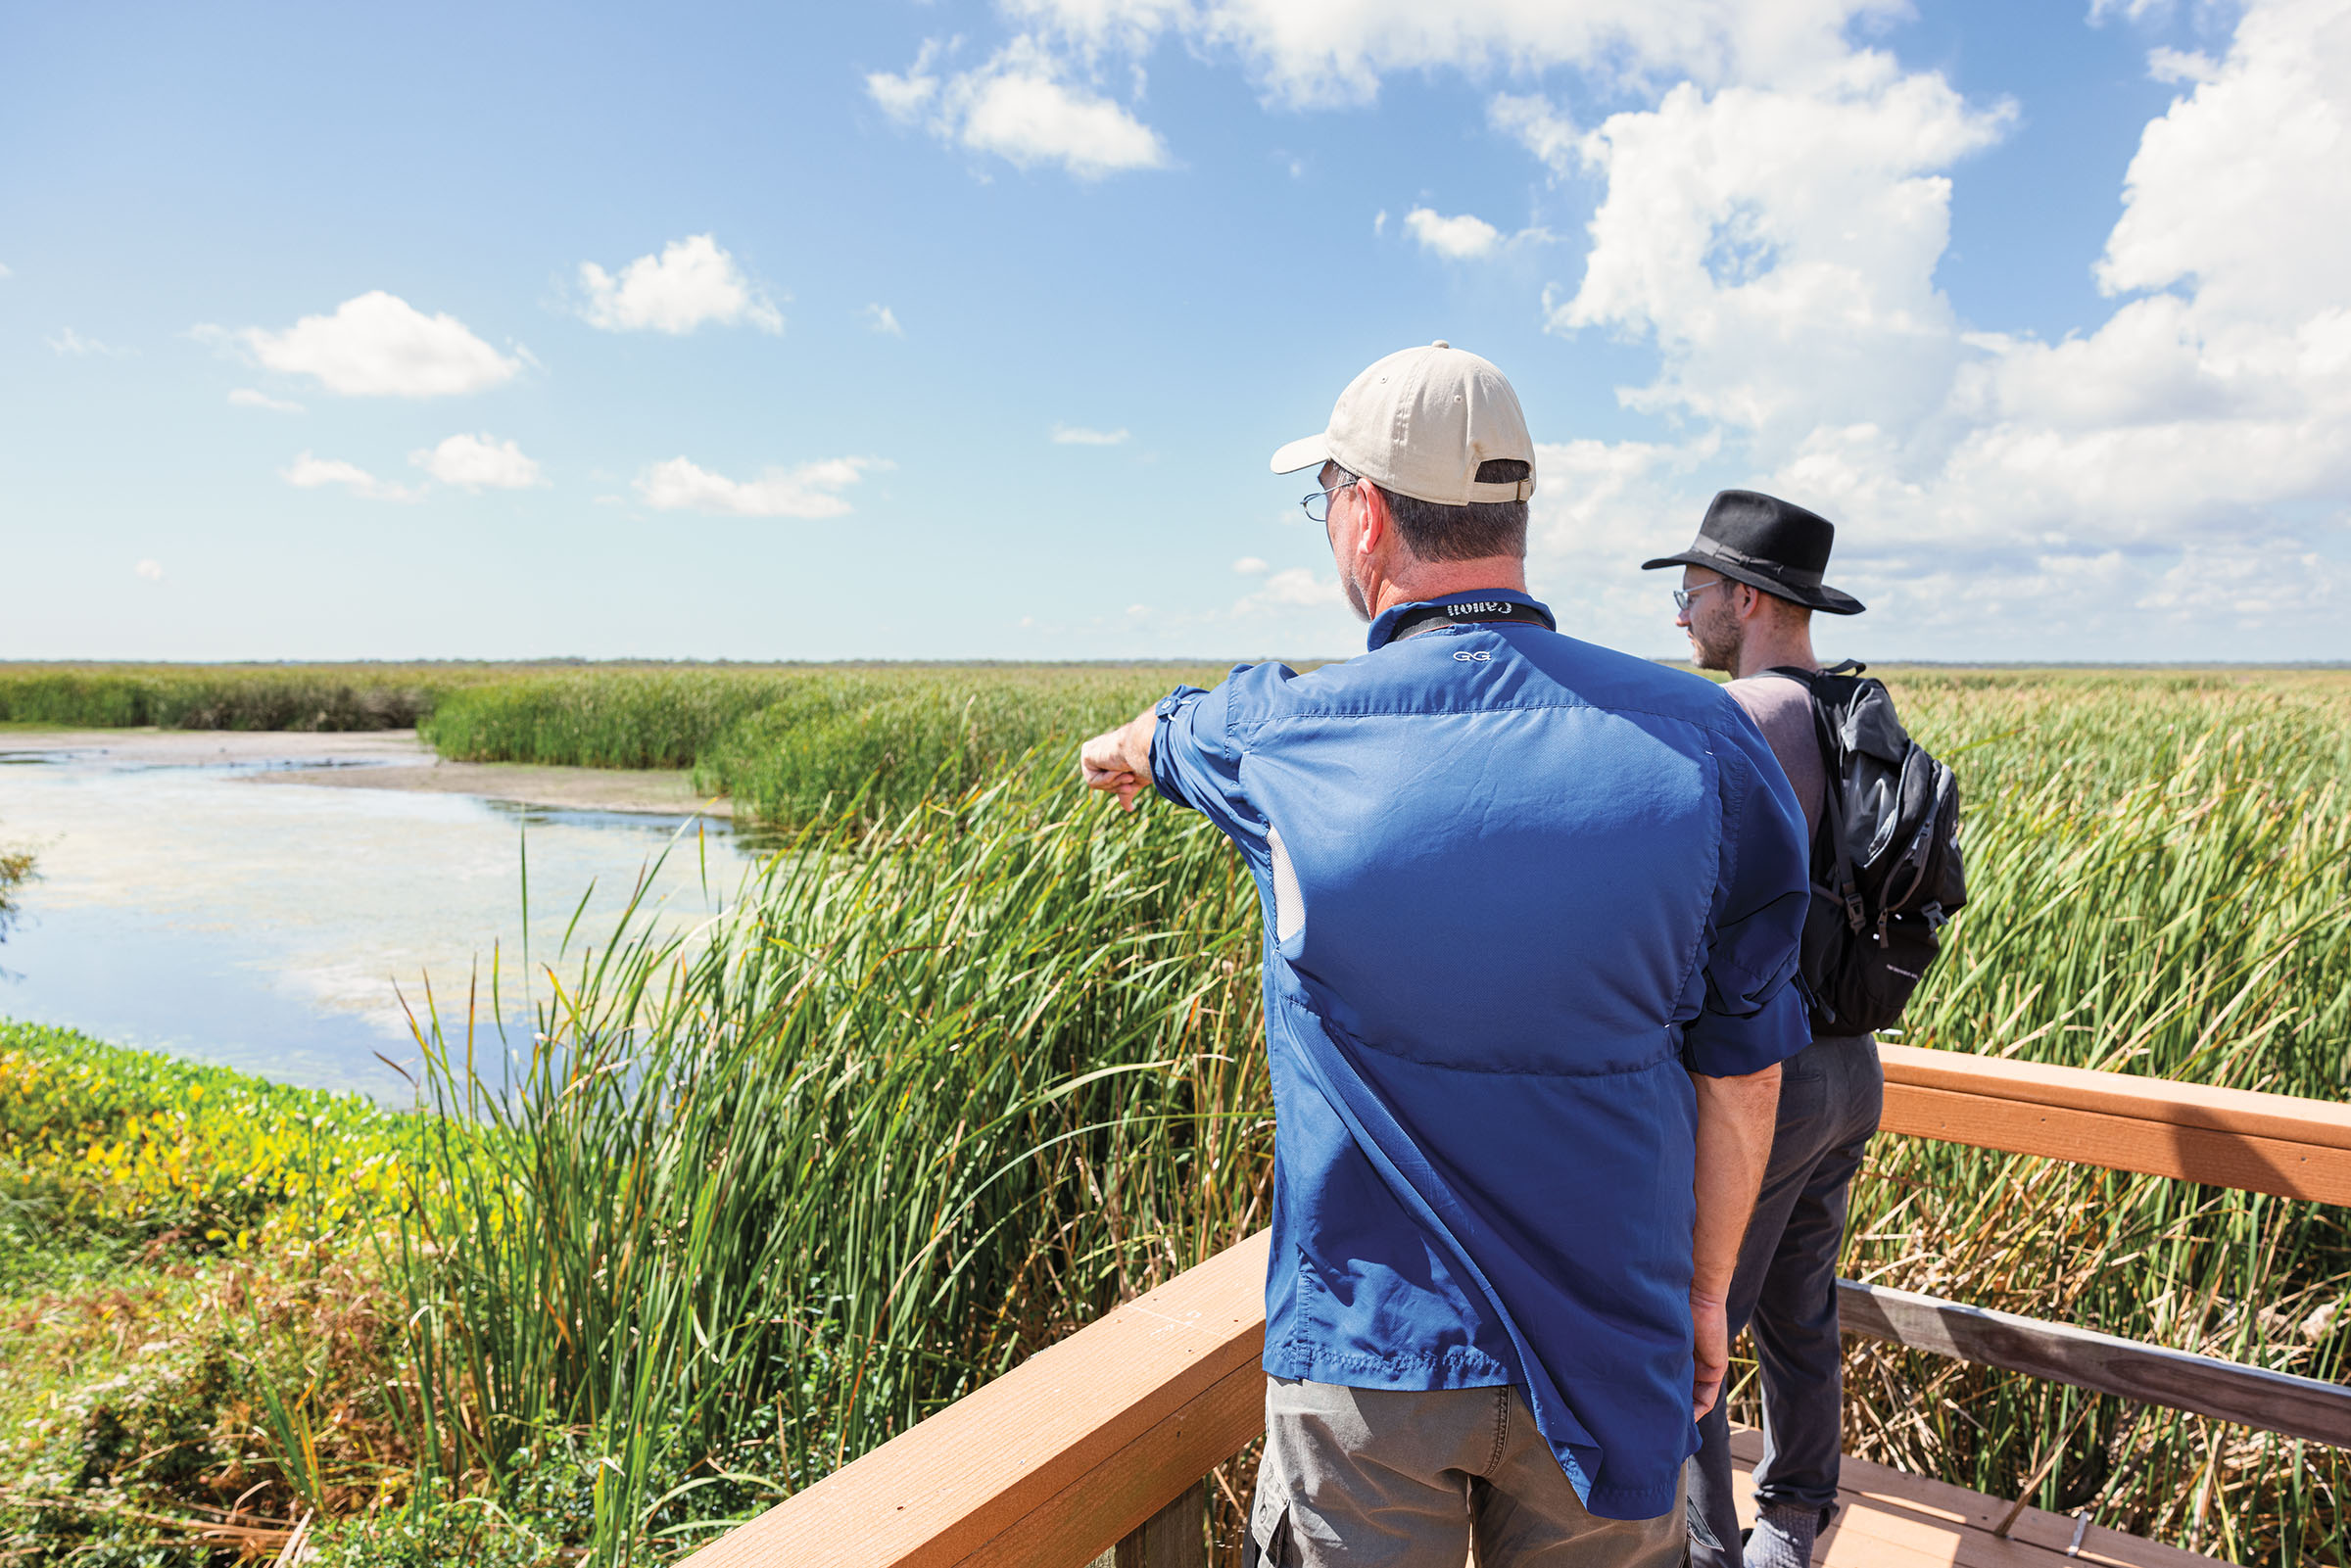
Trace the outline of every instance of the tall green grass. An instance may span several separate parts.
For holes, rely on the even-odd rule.
[[[692,766],[707,744],[740,720],[783,698],[807,677],[777,669],[724,670],[689,667],[680,669],[591,669],[528,675],[485,684],[452,694],[435,709],[420,733],[444,757],[460,761],[496,761],[612,768],[684,768]]]
[[[1124,819],[1074,793],[1057,756],[955,801],[920,807],[881,831],[811,831],[776,855],[732,914],[696,937],[631,933],[615,947],[567,962],[514,1091],[480,1067],[489,1045],[429,1029],[431,1080],[445,1106],[497,1123],[500,1137],[450,1142],[410,1238],[409,1352],[424,1448],[451,1476],[507,1477],[556,1432],[590,1455],[600,1477],[585,1542],[597,1562],[642,1561],[702,1539],[701,1523],[739,1515],[830,1471],[1137,1291],[1263,1224],[1270,1142],[1262,1053],[1254,1048],[1256,924],[1223,847],[1170,812]]]
[[[631,936],[596,954],[548,1007],[523,1096],[497,1102],[511,1135],[449,1163],[451,1205],[415,1235],[412,1364],[441,1465],[495,1478],[556,1429],[594,1454],[603,1477],[585,1541],[599,1561],[653,1559],[862,1451],[1126,1296],[1235,1240],[1264,1219],[1270,1142],[1256,986],[1258,924],[1246,881],[1213,831],[1164,806],[1128,819],[1077,794],[1060,745],[993,784],[871,824],[856,811],[787,845],[730,916],[694,940]],[[1896,689],[1921,736],[1961,765],[1975,895],[1909,1023],[1920,1042],[2340,1099],[2351,969],[2351,830],[2340,807],[2351,731],[2340,678],[2001,677],[1909,673]],[[2333,1211],[1889,1137],[1857,1189],[1848,1272],[2326,1377],[2345,1370],[2328,1307],[2351,1286],[2351,1239]],[[2101,1522],[2255,1560],[2341,1562],[2343,1456],[1913,1354],[1856,1349],[1849,1446],[1999,1496],[2027,1489],[2045,1506],[2094,1505]],[[492,1103],[446,1043],[434,1060],[444,1096]],[[815,707],[783,736],[828,734]]]
[[[198,665],[0,664],[0,722],[80,728],[157,727],[195,730],[282,731],[358,731],[406,728],[414,725],[442,693],[473,681],[495,678],[495,667],[453,665]]]
[[[1971,903],[1905,1024],[1912,1043],[2341,1101],[2351,1076],[2351,682],[2339,676],[2050,676],[2037,680],[1912,676],[1897,689],[1923,740],[1951,754],[1967,785]],[[1887,1137],[1856,1190],[1848,1273],[2327,1380],[2351,1374],[2351,1226],[2341,1209]],[[2245,1562],[2343,1562],[2347,1467],[2337,1451],[1882,1347],[1854,1348],[1847,1436],[1853,1450],[2003,1497],[2031,1488],[2035,1501]]]
[[[1012,666],[871,671],[803,682],[782,700],[745,717],[716,738],[696,766],[696,788],[732,794],[739,809],[768,823],[788,826],[816,821],[845,808],[871,822],[894,817],[930,797],[959,795],[1035,748],[1073,748],[1080,739],[1131,718],[1178,683],[1214,685],[1223,669],[1192,666]]]
[[[421,732],[442,755],[453,759],[629,768],[693,768],[697,790],[733,796],[740,816],[787,829],[846,809],[869,823],[887,819],[930,797],[958,794],[1036,745],[1068,743],[1128,718],[1178,681],[1215,682],[1222,668],[1190,666],[900,665],[784,669],[567,672],[489,683],[449,695]]]

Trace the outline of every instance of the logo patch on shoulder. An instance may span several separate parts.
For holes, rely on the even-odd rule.
[[[1480,650],[1463,650],[1454,652],[1452,656],[1456,661],[1484,663],[1491,662],[1493,656],[1490,651]]]

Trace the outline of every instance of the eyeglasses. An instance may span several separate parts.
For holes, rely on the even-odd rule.
[[[1690,589],[1676,589],[1671,593],[1678,611],[1687,613],[1694,600],[1701,594],[1710,589],[1726,586],[1729,579],[1718,578]]]
[[[1327,490],[1318,490],[1301,499],[1300,503],[1308,518],[1319,525],[1327,522],[1332,497],[1358,482],[1357,478],[1351,478]]]

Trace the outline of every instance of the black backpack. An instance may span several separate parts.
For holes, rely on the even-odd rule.
[[[1774,670],[1808,687],[1827,779],[1822,815],[1811,848],[1812,900],[1802,934],[1800,975],[1808,990],[1815,1035],[1858,1035],[1894,1025],[1940,948],[1939,929],[1966,903],[1965,879],[1959,842],[1959,791],[1953,772],[1907,736],[1882,682],[1864,676],[1865,665],[1849,660],[1825,671]]]

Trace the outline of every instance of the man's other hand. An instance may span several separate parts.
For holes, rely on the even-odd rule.
[[[1703,1418],[1720,1399],[1728,1367],[1729,1341],[1726,1305],[1723,1301],[1703,1299],[1694,1293],[1691,1300],[1695,1354],[1693,1392],[1693,1421]]]
[[[1116,794],[1124,810],[1134,810],[1138,795],[1149,784],[1149,751],[1156,716],[1148,711],[1130,723],[1085,741],[1080,750],[1080,766],[1084,786]]]

